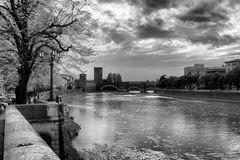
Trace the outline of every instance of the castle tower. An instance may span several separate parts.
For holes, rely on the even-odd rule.
[[[85,74],[80,74],[80,87],[82,88],[83,92],[86,92],[86,83],[87,75]]]
[[[99,91],[100,89],[100,87],[102,83],[103,77],[103,73],[102,75],[103,71],[102,73],[103,69],[102,67],[94,67],[94,80],[96,84],[96,90]]]

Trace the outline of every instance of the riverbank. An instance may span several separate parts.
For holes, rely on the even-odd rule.
[[[82,149],[84,150],[80,151],[80,155],[83,157],[83,160],[128,160],[170,160],[170,159],[174,160],[176,158],[172,157],[169,157],[162,152],[160,151],[156,151],[148,149],[139,149],[132,147],[128,147],[121,145],[103,145],[95,144],[95,147],[92,149]]]
[[[154,92],[162,96],[169,96],[178,98],[189,99],[205,100],[210,101],[226,102],[231,103],[240,103],[240,92],[224,91],[218,91],[200,90],[183,90],[165,89],[161,89],[157,91]]]
[[[66,160],[80,160],[82,159],[79,154],[77,150],[73,147],[72,143],[72,139],[74,139],[77,135],[78,137],[78,133],[81,128],[80,125],[79,125],[73,121],[74,120],[69,117],[65,117],[63,127],[62,125],[63,130],[64,146],[65,152],[65,156]]]
[[[63,105],[63,110],[60,109],[59,111],[61,110],[61,112],[64,111],[64,115],[63,120],[64,121],[60,122],[59,129],[59,139],[60,149],[62,153],[60,153],[60,157],[64,157],[65,159],[66,160],[82,160],[77,150],[73,147],[72,142],[73,139],[78,136],[78,134],[81,128],[81,126],[75,122],[74,122],[73,118],[69,116],[66,110],[67,110],[65,104],[59,104],[59,106],[58,107]],[[38,98],[37,103],[56,103],[54,102],[48,102],[45,100],[39,100]],[[42,95],[44,95],[43,93]]]

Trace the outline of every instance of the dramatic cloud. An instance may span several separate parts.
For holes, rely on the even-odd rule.
[[[176,7],[180,2],[181,4],[181,0],[129,0],[128,2],[131,4],[135,5],[141,8],[143,14],[149,14],[157,10],[162,9]]]
[[[141,70],[154,70],[152,74],[152,80],[155,74],[161,74],[165,71],[171,75],[180,75],[184,72],[182,67],[196,63],[204,63],[207,65],[222,65],[225,61],[239,57],[240,41],[240,0],[96,0],[96,6],[92,13],[93,17],[98,19],[99,26],[93,46],[99,55],[96,59],[95,65],[109,67],[108,71],[112,69],[120,71],[121,69],[126,72],[133,72],[125,75],[130,79],[135,79],[130,75],[139,74],[136,78],[145,79],[151,72],[146,75],[141,72]]]
[[[138,37],[140,38],[144,38],[142,39],[147,38],[169,38],[174,36],[174,31],[168,30],[162,30],[161,28],[154,26],[153,26],[146,24],[147,25],[142,25],[138,26],[137,30],[138,32]]]
[[[224,8],[219,5],[220,4],[219,2],[221,1],[203,1],[203,2],[199,4],[195,7],[194,8],[189,10],[188,12],[181,16],[179,18],[184,21],[188,21],[199,22],[199,23],[204,22],[213,22],[217,23],[219,22],[223,23],[224,21],[228,20],[227,13],[227,12]]]
[[[122,3],[124,1],[122,0],[98,0],[99,3]]]

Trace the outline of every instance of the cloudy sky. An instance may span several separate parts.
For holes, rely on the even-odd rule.
[[[96,32],[96,36],[94,42],[94,48],[99,55],[94,58],[95,62],[83,68],[88,71],[88,79],[93,79],[93,67],[103,67],[105,77],[110,72],[116,72],[121,74],[124,80],[155,80],[165,73],[167,76],[174,75],[178,76],[183,75],[183,67],[198,63],[202,63],[208,66],[222,65],[225,61],[237,58],[240,58],[240,0],[95,0],[96,5],[94,5],[92,12],[94,18],[98,20],[99,26]]]

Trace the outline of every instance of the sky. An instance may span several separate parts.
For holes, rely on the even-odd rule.
[[[122,74],[123,80],[155,80],[162,75],[173,76],[182,76],[184,67],[199,63],[208,66],[221,66],[225,61],[240,58],[240,0],[94,0],[95,5],[91,8],[92,17],[98,21],[98,27],[95,33],[95,38],[93,43],[93,47],[98,55],[90,59],[95,61],[83,67],[87,72],[88,79],[93,79],[93,67],[103,67],[104,79],[110,71]]]

